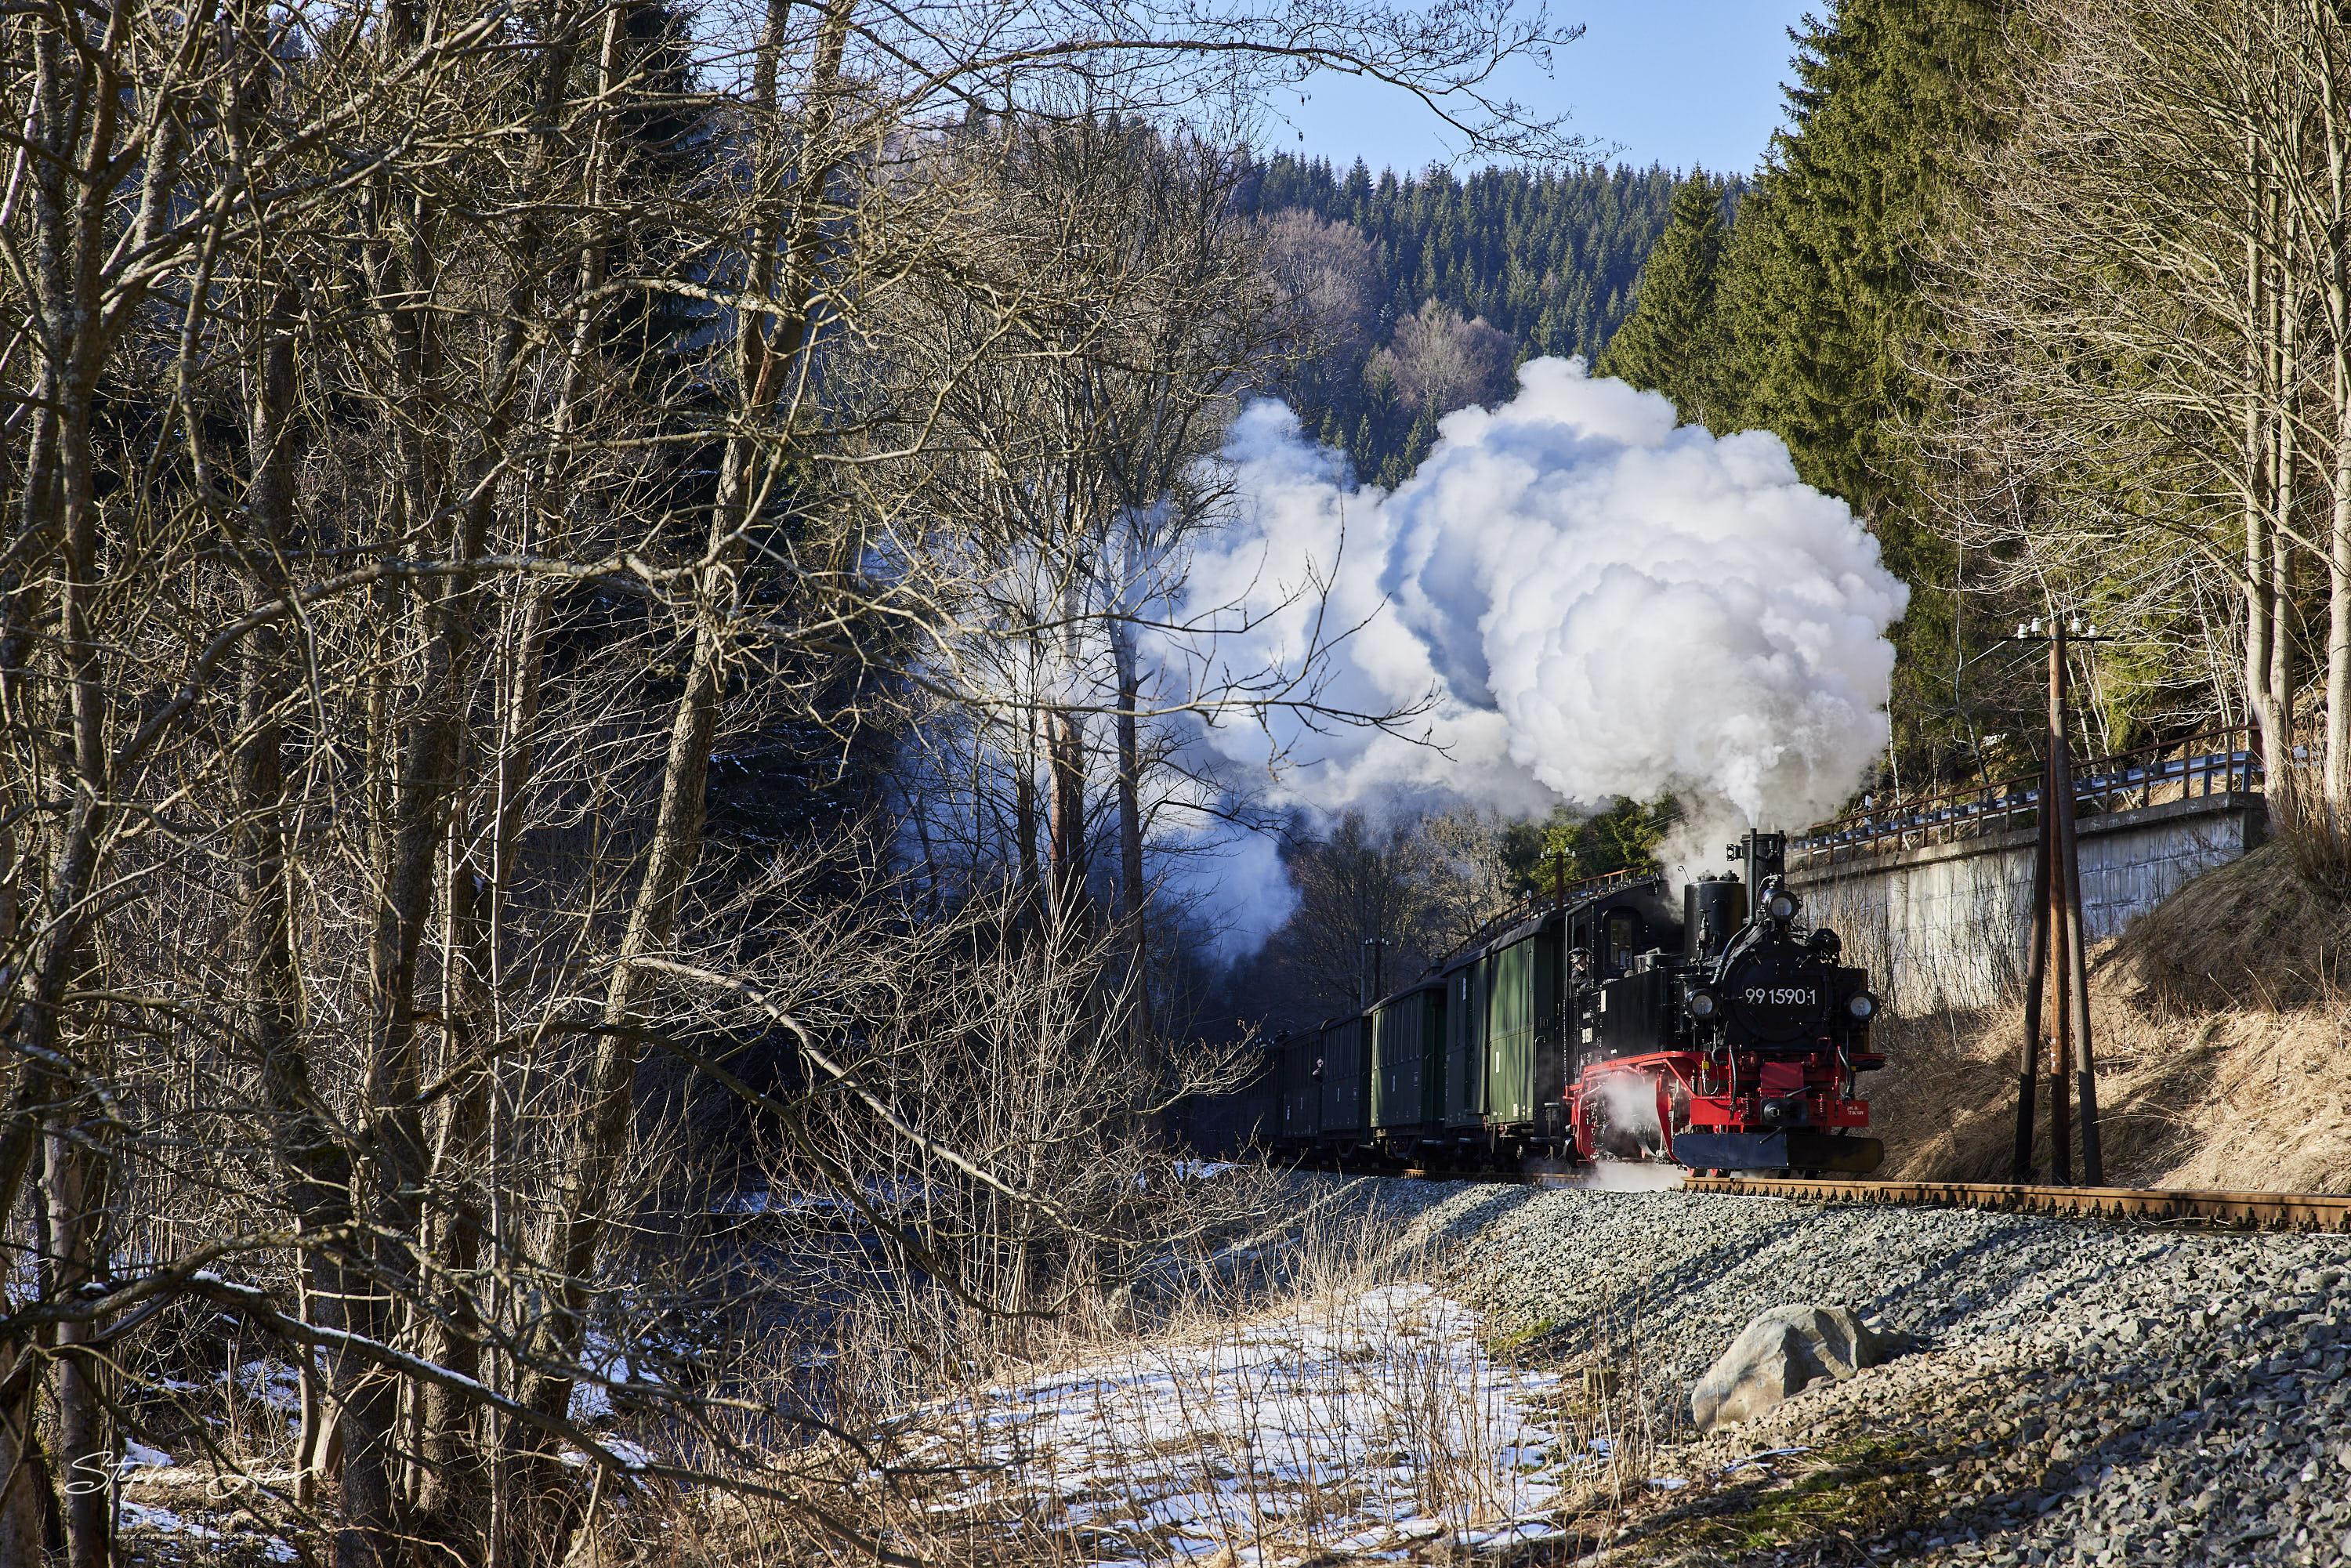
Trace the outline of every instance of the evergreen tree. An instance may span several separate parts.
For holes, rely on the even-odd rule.
[[[1725,246],[1724,194],[1720,183],[1696,171],[1675,193],[1670,226],[1650,253],[1637,280],[1634,310],[1612,339],[1599,366],[1603,373],[1620,377],[1635,386],[1665,393],[1687,422],[1711,425],[1728,411],[1719,391],[1726,379],[1717,295]]]
[[[1634,279],[1669,219],[1678,181],[1668,170],[1596,166],[1559,172],[1484,170],[1463,181],[1440,168],[1405,176],[1384,170],[1375,177],[1359,159],[1343,173],[1325,162],[1281,154],[1259,164],[1241,189],[1252,209],[1270,214],[1297,208],[1329,222],[1351,224],[1369,242],[1379,267],[1367,300],[1374,319],[1366,357],[1433,298],[1465,320],[1479,319],[1511,337],[1510,361],[1544,354],[1597,359],[1632,305]],[[1307,426],[1353,433],[1345,446],[1359,475],[1401,476],[1411,471],[1418,411],[1403,409],[1365,365],[1316,365],[1270,389],[1290,398]]]
[[[1785,439],[1804,481],[1845,498],[1877,536],[1888,566],[1914,588],[1909,612],[1893,633],[1898,655],[1893,713],[1900,777],[1906,785],[1955,775],[1953,665],[1958,609],[1952,554],[1926,517],[1907,443],[1931,402],[1931,382],[1916,371],[1933,329],[1920,272],[1927,250],[1956,220],[1959,162],[1991,130],[1991,78],[2006,0],[1844,0],[1790,36],[1798,46],[1788,117],[1752,192],[1741,201],[1719,282],[1723,407],[1714,428],[1765,427]]]

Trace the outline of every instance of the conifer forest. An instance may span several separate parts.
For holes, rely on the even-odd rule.
[[[2076,615],[2114,636],[2075,653],[2094,744],[2108,750],[2244,724],[2280,775],[2302,747],[2317,812],[2351,801],[2351,25],[2315,0],[1832,0],[1791,39],[1784,124],[1751,169],[1633,167],[1565,101],[1520,104],[1494,84],[1578,32],[1511,0],[18,0],[0,14],[0,1568],[215,1559],[358,1567],[946,1560],[893,1500],[935,1461],[902,1437],[907,1411],[1039,1355],[1040,1338],[1131,1316],[1155,1261],[1228,1234],[1262,1190],[1197,1183],[1186,1105],[1251,1071],[1266,1034],[1355,1004],[1561,880],[1670,862],[1677,833],[1741,794],[1644,718],[1616,762],[1555,768],[1526,741],[1497,631],[1524,602],[1426,565],[1415,476],[1450,449],[1536,465],[1492,423],[1547,397],[1632,448],[1719,453],[1729,481],[1851,509],[1860,595],[1852,726],[1776,810],[1814,817],[2031,768],[2042,674],[1998,646],[2020,620]],[[1282,152],[1239,106],[1327,70],[1440,105],[1468,150],[1458,166],[1384,171]],[[146,1464],[195,1469],[242,1523],[173,1537],[123,1479]]]

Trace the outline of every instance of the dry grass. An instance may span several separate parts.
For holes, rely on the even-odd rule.
[[[1444,1272],[1422,1231],[1334,1207],[1291,1227],[1248,1237],[1172,1281],[1155,1311],[1121,1330],[1098,1319],[1040,1331],[1027,1365],[908,1376],[886,1323],[836,1346],[841,1425],[863,1439],[813,1444],[789,1460],[801,1476],[823,1475],[840,1523],[912,1558],[951,1564],[1190,1563],[1224,1568],[1386,1552],[1411,1561],[1455,1561],[1531,1539],[1598,1541],[1646,1498],[1658,1394],[1625,1346],[1599,1343],[1573,1367],[1517,1364],[1506,1347],[1480,1343],[1469,1317],[1446,1296]],[[812,1526],[805,1513],[715,1496],[679,1499],[635,1534],[631,1560],[749,1566],[873,1561],[871,1552]],[[887,1375],[857,1371],[862,1360],[888,1363]]]
[[[2269,813],[2278,841],[2292,862],[2304,889],[2339,908],[2351,901],[2351,809],[2324,798],[2310,769],[2298,768],[2288,770],[2269,794]]]
[[[2091,1005],[2108,1184],[2324,1192],[2351,1190],[2351,1082],[2344,1072],[2351,1000],[2342,966],[2351,936],[2351,909],[2298,869],[2314,851],[2283,839],[2196,880],[2092,956]],[[2022,1028],[2020,1000],[1998,1009],[1949,1010],[1889,1021],[1881,1038],[1894,1062],[1874,1089],[1873,1119],[1887,1142],[1889,1178],[2006,1181],[2012,1160],[2016,1056]],[[2036,1115],[2039,1169],[2050,1166],[2046,1098]]]
[[[2104,956],[2103,968],[2126,970],[2123,982],[2141,993],[2141,1005],[2176,1023],[2229,1010],[2274,1012],[2335,1009],[2346,943],[2351,943],[2351,907],[2342,896],[2305,878],[2304,863],[2325,857],[2296,834],[2284,835],[2231,863],[2193,880],[2132,926]]]

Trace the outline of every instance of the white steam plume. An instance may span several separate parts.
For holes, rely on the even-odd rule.
[[[1241,500],[1236,526],[1194,554],[1185,593],[1190,608],[1249,604],[1255,623],[1217,636],[1213,658],[1235,672],[1296,661],[1315,638],[1361,625],[1340,647],[1321,700],[1364,713],[1433,699],[1418,727],[1443,752],[1394,736],[1274,718],[1270,735],[1233,726],[1208,730],[1206,742],[1232,762],[1275,767],[1275,798],[1325,810],[1448,798],[1533,815],[1557,797],[1589,803],[1674,789],[1690,808],[1693,863],[1742,824],[1801,826],[1832,811],[1860,781],[1886,742],[1893,650],[1884,634],[1908,598],[1844,503],[1801,484],[1783,444],[1761,431],[1722,437],[1683,425],[1665,398],[1586,375],[1582,361],[1542,359],[1521,368],[1520,395],[1497,410],[1464,409],[1440,422],[1438,444],[1416,473],[1394,493],[1346,486],[1343,458],[1301,439],[1294,414],[1277,402],[1254,403],[1235,421],[1225,454]]]

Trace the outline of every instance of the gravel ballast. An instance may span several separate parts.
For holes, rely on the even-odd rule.
[[[1742,1456],[1774,1448],[1808,1452],[1737,1473],[1807,1486],[1813,1498],[1838,1479],[1835,1457],[1867,1450],[1876,1496],[1899,1493],[1876,1526],[1824,1531],[1835,1561],[1941,1561],[1998,1564],[2351,1564],[2351,1237],[2225,1232],[1946,1209],[1824,1205],[1713,1194],[1590,1192],[1476,1184],[1321,1178],[1405,1243],[1423,1244],[1458,1292],[1533,1355],[1574,1355],[1603,1340],[1635,1346],[1661,1421],[1680,1430],[1656,1459],[1658,1470],[1716,1478]],[[1795,1301],[1843,1306],[1908,1344],[1894,1359],[1700,1440],[1687,1428],[1688,1389],[1751,1318]],[[1638,1521],[1624,1554],[1662,1561],[1773,1560],[1768,1536],[1702,1530],[1703,1521],[1771,1501],[1744,1481],[1735,1496],[1695,1487]],[[1677,1537],[1712,1543],[1677,1551]]]

